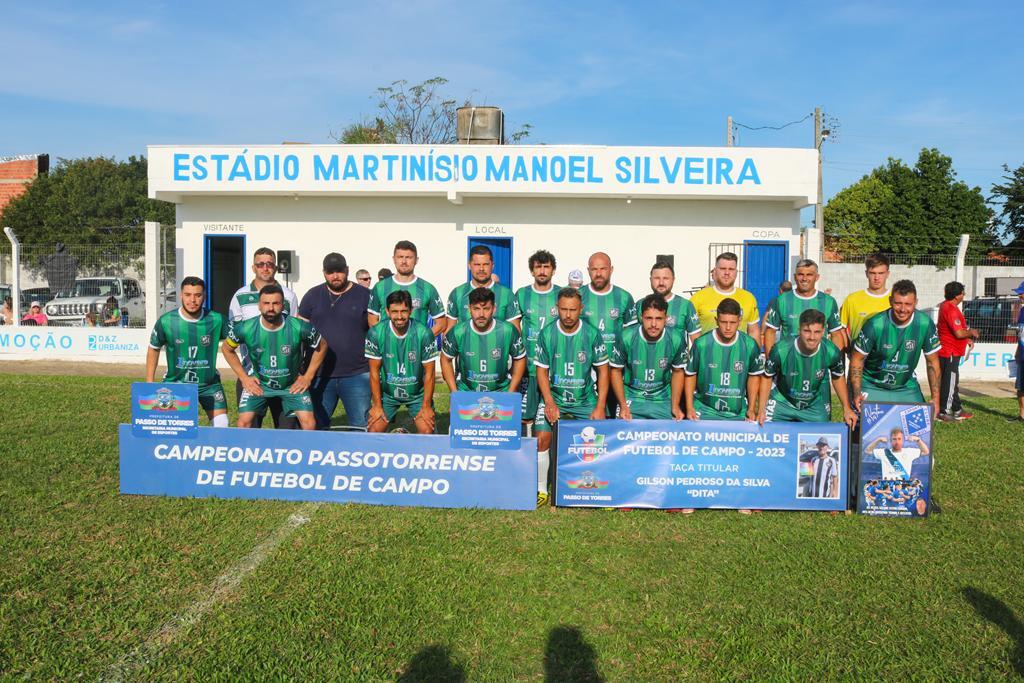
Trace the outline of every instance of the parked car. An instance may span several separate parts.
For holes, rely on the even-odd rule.
[[[968,326],[979,330],[981,335],[978,341],[985,343],[1016,342],[1016,325],[1021,305],[1019,298],[1015,296],[987,296],[964,301],[962,305],[963,312]]]
[[[21,314],[23,316],[28,314],[29,308],[32,301],[39,301],[45,309],[46,304],[54,298],[49,287],[39,287],[21,290],[20,300]]]
[[[140,326],[144,324],[145,310],[145,301],[144,294],[137,280],[132,278],[104,277],[78,278],[69,292],[59,292],[55,298],[46,305],[44,310],[51,325],[80,326],[84,317],[89,312],[101,313],[108,298],[112,296],[116,298],[123,317],[127,314],[128,326]]]

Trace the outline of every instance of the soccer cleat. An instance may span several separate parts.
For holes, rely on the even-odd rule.
[[[945,413],[939,413],[936,418],[938,421],[945,422],[957,422],[958,418],[952,415]]]
[[[537,497],[537,509],[548,505],[549,501],[549,497],[548,493],[544,492],[538,492]]]
[[[1007,416],[1006,421],[1010,423],[1024,423],[1024,416],[1013,416],[1008,418]]]
[[[394,434],[408,434],[410,433],[406,428],[402,427],[398,427],[394,429],[393,429],[391,433]]]
[[[964,411],[959,412],[955,414],[956,419],[960,420],[964,420],[973,418],[974,414],[970,412]]]

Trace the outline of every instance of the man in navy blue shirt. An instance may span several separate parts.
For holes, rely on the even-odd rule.
[[[327,342],[329,350],[310,389],[318,429],[328,429],[339,400],[342,402],[350,425],[365,428],[371,400],[368,363],[364,355],[365,336],[368,330],[367,313],[370,290],[348,280],[348,267],[345,257],[337,253],[330,253],[323,260],[324,283],[312,288],[303,296],[298,309],[299,316],[311,322]]]

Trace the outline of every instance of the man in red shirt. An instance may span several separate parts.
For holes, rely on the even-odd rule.
[[[940,412],[936,418],[942,421],[950,422],[971,418],[973,414],[962,410],[959,394],[959,366],[968,349],[980,335],[979,331],[968,327],[964,316],[959,307],[964,298],[964,284],[955,281],[945,284],[944,296],[945,300],[939,307],[937,328],[940,345],[939,356],[941,376],[940,391]]]

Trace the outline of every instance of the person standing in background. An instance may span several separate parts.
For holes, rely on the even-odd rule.
[[[940,371],[940,410],[936,419],[948,422],[970,419],[974,414],[963,411],[959,394],[959,367],[968,349],[981,336],[978,330],[969,328],[962,312],[959,307],[964,298],[964,284],[955,281],[945,284],[943,303],[939,305],[937,328],[940,345],[939,355]]]
[[[325,256],[323,263],[324,283],[310,289],[303,297],[298,309],[299,316],[311,322],[322,335],[328,346],[326,356],[310,388],[317,429],[329,430],[332,417],[340,399],[351,427],[366,428],[371,399],[368,362],[364,354],[365,342],[368,329],[367,310],[370,297],[370,290],[348,279],[348,266],[344,255],[333,252]]]

